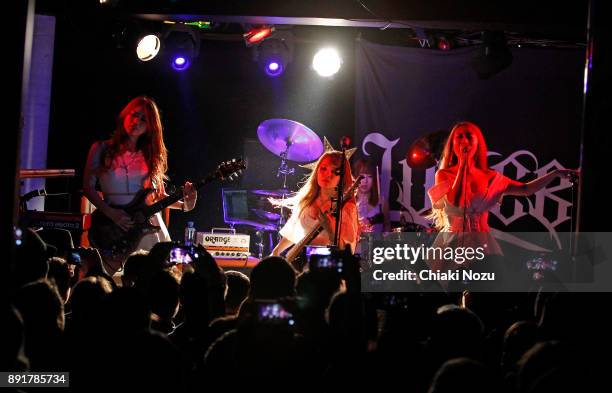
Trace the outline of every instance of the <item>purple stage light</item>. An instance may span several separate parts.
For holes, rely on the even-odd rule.
[[[280,75],[284,71],[284,67],[283,66],[280,62],[276,61],[271,61],[265,66],[265,71],[268,76],[275,77]]]
[[[182,56],[178,56],[173,59],[172,63],[172,67],[176,70],[178,71],[182,71],[188,68],[190,64],[189,60],[186,57]]]

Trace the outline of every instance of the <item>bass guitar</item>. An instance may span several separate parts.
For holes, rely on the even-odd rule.
[[[98,248],[103,256],[110,259],[123,262],[136,248],[145,235],[157,232],[160,228],[151,224],[149,220],[153,215],[183,198],[183,186],[166,197],[151,205],[146,205],[146,197],[155,190],[149,188],[139,191],[130,203],[123,205],[111,205],[111,207],[124,210],[131,218],[134,224],[128,231],[124,231],[107,216],[98,209],[91,214],[91,226],[88,233],[89,242],[93,247]],[[194,184],[194,188],[198,189],[215,180],[231,180],[239,175],[247,167],[243,159],[234,159],[222,163],[208,176]]]

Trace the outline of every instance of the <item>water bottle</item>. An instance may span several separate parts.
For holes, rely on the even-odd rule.
[[[185,240],[184,238],[185,245],[190,246],[194,246],[195,234],[196,229],[195,231],[194,222],[192,221],[188,221],[185,230]]]

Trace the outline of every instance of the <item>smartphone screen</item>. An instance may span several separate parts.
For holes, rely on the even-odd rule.
[[[180,247],[175,247],[171,249],[169,259],[169,263],[174,264],[188,264],[193,262],[193,260],[187,249]]]
[[[258,320],[262,322],[269,323],[277,323],[286,324],[290,326],[294,325],[294,321],[292,313],[288,312],[280,303],[276,302],[269,302],[257,301],[258,307]]]
[[[66,260],[68,264],[79,265],[81,264],[81,257],[79,253],[75,250],[71,250],[68,254]]]
[[[306,246],[306,254],[310,270],[314,271],[319,270],[334,271],[342,274],[344,264],[341,255],[338,253],[334,253],[331,247],[325,246]]]

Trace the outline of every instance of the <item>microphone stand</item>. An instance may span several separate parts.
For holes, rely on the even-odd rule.
[[[341,225],[343,200],[344,184],[344,178],[346,155],[346,146],[342,140],[341,144],[342,154],[340,167],[338,169],[340,178],[337,187],[337,192],[335,200],[336,203],[334,215],[336,223],[334,241],[333,245],[339,247],[340,245],[340,229]]]
[[[469,159],[467,156],[468,148],[463,148],[462,152],[465,156],[465,159],[468,160],[464,169],[463,168],[464,173],[463,184],[464,204],[463,211],[462,229],[461,238],[461,244],[463,247],[465,240],[466,223],[467,215],[467,187],[469,183],[468,181],[469,165]]]

